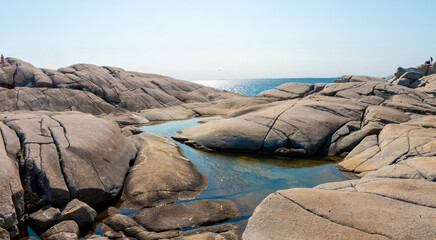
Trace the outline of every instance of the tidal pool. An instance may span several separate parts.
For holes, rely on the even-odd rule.
[[[227,199],[232,201],[238,206],[240,216],[234,219],[227,221],[239,226],[238,235],[242,235],[248,219],[252,214],[256,206],[271,193],[279,190],[291,188],[310,188],[322,183],[347,180],[349,179],[334,167],[338,161],[330,158],[320,158],[283,160],[270,157],[258,156],[250,156],[246,154],[224,154],[210,153],[199,151],[188,146],[175,141],[184,151],[184,155],[197,166],[200,171],[208,177],[208,187],[192,200],[205,199]],[[207,118],[196,118],[187,120],[167,122],[160,124],[141,127],[142,130],[153,133],[158,133],[170,138],[178,131],[198,124],[197,122]],[[182,200],[178,202],[193,201],[191,200]]]

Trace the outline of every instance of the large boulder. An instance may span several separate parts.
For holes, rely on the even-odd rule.
[[[16,67],[14,66],[7,66],[5,67],[1,67],[0,70],[0,87],[11,88],[15,87],[14,86],[14,74],[16,70]]]
[[[228,220],[238,216],[238,210],[235,204],[228,200],[199,200],[197,201],[187,202],[178,204],[166,205],[153,208],[144,208],[137,212],[133,217],[134,220],[147,229],[153,231],[161,231],[179,229],[212,224]]]
[[[65,220],[73,220],[77,223],[79,227],[83,228],[93,224],[95,221],[97,216],[97,212],[85,203],[77,199],[74,199],[68,203],[63,210],[61,214],[62,214],[62,218]]]
[[[137,146],[138,152],[134,165],[130,170],[126,180],[122,196],[123,206],[127,208],[135,208],[140,209],[144,207],[151,207],[169,203],[175,202],[179,199],[187,199],[192,198],[200,193],[207,185],[207,177],[199,171],[196,166],[183,155],[183,150],[170,140],[162,135],[150,133],[142,133],[129,138]]]
[[[178,135],[172,138],[199,148],[216,150],[247,151],[266,152],[292,156],[296,154],[303,155],[311,155],[317,152],[327,138],[345,123],[351,120],[360,118],[365,105],[358,102],[328,97],[324,97],[317,99],[291,100],[262,105],[252,109],[233,114],[234,118],[212,121],[180,131]],[[318,131],[313,131],[314,127]]]
[[[77,198],[89,204],[96,204],[108,201],[116,196],[122,188],[129,166],[130,161],[134,159],[137,150],[132,143],[124,137],[117,125],[106,120],[97,118],[90,115],[75,112],[65,113],[33,112],[31,113],[6,113],[0,114],[0,120],[10,128],[14,129],[17,133],[21,143],[20,160],[21,177],[25,192],[26,203],[28,208],[37,207],[50,203],[56,205],[64,205],[72,199]]]
[[[51,227],[59,223],[63,220],[62,217],[60,210],[56,208],[51,207],[47,209],[42,209],[29,215],[29,222],[33,229],[39,231],[39,232],[43,232],[50,228]]]
[[[400,78],[407,78],[409,79],[416,80],[423,76],[422,72],[416,68],[407,68],[399,67],[395,73],[395,77]]]

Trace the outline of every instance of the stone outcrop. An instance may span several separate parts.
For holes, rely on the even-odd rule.
[[[20,142],[14,130],[11,129],[2,122],[0,120],[0,189],[0,229],[13,230],[18,222],[22,217],[24,213],[24,190],[23,190],[19,173],[19,165],[17,159],[21,153],[20,146]]]
[[[149,109],[140,111],[138,115],[152,122],[170,121],[187,119],[195,117],[205,116],[226,115],[234,113],[244,109],[272,102],[276,100],[272,98],[260,98],[238,97],[233,97],[229,99],[219,100],[209,103],[192,103],[182,104],[178,106],[170,107],[163,109]]]
[[[427,76],[432,74],[436,74],[436,61],[435,63],[429,64],[423,64],[416,67],[422,74],[423,76]]]
[[[432,182],[423,182],[415,180],[401,180],[387,179],[369,182],[355,181],[321,185],[314,189],[294,189],[279,191],[268,196],[256,209],[243,235],[243,239],[340,239],[430,239],[434,237],[436,232],[436,227],[434,223],[436,183]]]
[[[177,204],[160,206],[153,208],[144,208],[137,212],[133,217],[133,219],[145,228],[149,230],[157,232],[180,229],[191,227],[209,225],[219,222],[222,222],[238,216],[238,210],[235,204],[228,200],[199,200],[195,201]]]
[[[74,110],[95,114],[109,113],[120,110],[136,111],[153,108],[164,108],[179,105],[183,103],[203,102],[204,103],[241,95],[223,91],[186,81],[178,80],[165,76],[127,71],[113,67],[101,67],[89,64],[78,64],[56,70],[41,69],[21,60],[13,58],[7,58],[7,67],[0,68],[0,99],[4,100],[0,110],[5,111],[28,110],[65,111]]]
[[[355,173],[362,177],[367,174],[376,171],[373,176],[378,176],[381,174],[386,177],[400,177],[404,174],[414,174],[416,178],[426,179],[431,181],[435,180],[433,175],[425,172],[436,172],[436,153],[433,148],[436,144],[436,116],[427,116],[399,124],[390,124],[385,127],[375,139],[373,137],[360,143],[363,146],[357,146],[343,161],[338,164],[338,167],[343,170]],[[413,164],[416,161],[427,164]]]
[[[242,238],[247,240],[266,239],[430,239],[436,237],[436,227],[434,217],[436,213],[436,160],[435,153],[436,125],[434,97],[432,92],[420,87],[414,89],[382,83],[385,87],[381,91],[380,84],[374,85],[371,81],[361,84],[359,92],[354,88],[348,89],[350,81],[340,80],[342,85],[328,84],[319,94],[351,99],[357,99],[368,104],[360,118],[346,123],[337,129],[324,145],[323,153],[333,155],[342,154],[346,155],[346,159],[338,164],[338,168],[360,179],[340,182],[322,184],[312,189],[291,189],[276,192],[267,197],[256,209],[247,226]],[[374,87],[371,94],[364,96],[365,91],[360,91],[372,85]],[[411,71],[405,71],[402,76]]]
[[[135,156],[136,150],[132,143],[122,135],[117,125],[105,120],[81,113],[50,113],[35,112],[31,113],[4,113],[0,115],[1,121],[10,128],[16,130],[21,143],[22,154],[20,161],[21,177],[25,192],[26,206],[30,208],[48,203],[59,205],[65,204],[71,199],[77,198],[89,204],[95,204],[107,201],[117,195],[123,186],[124,179],[129,167],[129,163]]]
[[[37,111],[41,110],[48,111],[79,111],[96,115],[106,113],[121,112],[121,110],[89,92],[74,89],[56,88],[17,87],[10,89],[0,87],[0,100],[2,103],[0,106],[0,111],[15,111],[26,110]]]
[[[144,207],[152,207],[175,202],[179,199],[187,199],[192,198],[200,193],[207,185],[207,179],[205,175],[198,171],[197,167],[184,156],[182,150],[173,142],[162,135],[150,133],[141,133],[130,137],[130,139],[136,146],[138,151],[135,163],[130,170],[125,183],[122,198],[124,207],[140,209]]]
[[[62,113],[50,112],[14,112],[0,114],[0,123],[1,139],[0,143],[1,179],[0,186],[2,191],[0,205],[0,226],[12,233],[17,231],[16,226],[24,214],[25,207],[29,210],[37,210],[48,203],[57,206],[63,206],[72,199],[77,198],[90,204],[96,204],[106,202],[118,195],[123,186],[124,180],[129,168],[130,161],[134,160],[136,153],[136,148],[121,132],[117,125],[106,120],[97,118],[86,114],[75,112]],[[59,221],[58,214],[49,210],[39,213],[32,214],[30,220],[41,229],[45,229]]]
[[[367,81],[351,81],[343,83],[334,83],[325,85],[323,89],[308,95],[306,97],[269,103],[246,108],[238,112],[234,112],[226,119],[210,122],[182,130],[174,139],[195,147],[206,150],[223,151],[250,151],[289,156],[307,156],[328,150],[331,144],[335,143],[330,155],[335,155],[350,151],[355,146],[365,137],[379,132],[387,122],[402,122],[411,118],[403,112],[410,114],[432,114],[436,112],[436,102],[433,96],[420,91],[401,86],[392,85],[384,81],[374,81],[369,77]],[[355,128],[355,132],[343,129],[337,139],[331,139],[338,130],[353,121],[365,121]],[[336,142],[340,137],[346,137],[343,141]],[[374,105],[380,108],[369,108]],[[386,114],[379,113],[386,110]],[[387,113],[394,113],[389,117]],[[384,109],[380,106],[389,107]],[[371,120],[371,124],[367,123]]]
[[[260,204],[251,218],[243,239],[287,239],[291,238],[314,239],[431,239],[434,235],[436,165],[435,159],[436,117],[427,115],[436,115],[436,73],[433,65],[423,65],[416,68],[399,68],[395,74],[385,79],[360,75],[347,75],[329,84],[287,83],[252,98],[158,75],[125,71],[119,68],[80,64],[55,70],[37,68],[21,60],[9,58],[5,67],[0,68],[0,173],[0,239],[17,238],[18,224],[23,222],[29,212],[29,220],[43,239],[79,239],[79,230],[94,224],[97,214],[90,206],[101,204],[121,195],[123,207],[140,209],[132,218],[118,214],[119,210],[112,208],[102,224],[103,236],[89,235],[87,239],[237,239],[236,228],[230,224],[207,226],[236,217],[239,211],[234,204],[225,200],[202,200],[174,203],[180,199],[193,198],[207,186],[206,177],[185,157],[178,146],[163,136],[144,132],[132,126],[119,129],[118,125],[138,125],[153,122],[179,120],[200,116],[227,115],[221,119],[203,121],[201,125],[182,130],[174,139],[203,150],[251,152],[291,157],[321,154],[347,156],[337,167],[351,176],[362,179],[320,185],[313,189],[292,189],[273,193]],[[202,226],[188,232],[184,228]],[[76,112],[92,113],[100,118]],[[34,112],[13,112],[18,110],[30,110]]]

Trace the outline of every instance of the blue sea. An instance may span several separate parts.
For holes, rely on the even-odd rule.
[[[261,92],[274,88],[285,83],[293,82],[308,83],[312,84],[319,83],[330,83],[339,78],[334,78],[272,78],[250,79],[228,80],[205,80],[191,81],[193,82],[201,84],[223,90],[239,93],[250,96],[254,96]]]

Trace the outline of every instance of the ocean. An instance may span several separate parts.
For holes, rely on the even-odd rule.
[[[282,84],[292,82],[297,82],[314,84],[315,83],[330,83],[334,80],[339,78],[262,78],[260,79],[250,79],[228,80],[201,80],[191,81],[193,82],[201,84],[219,89],[238,93],[250,96],[254,96],[261,92],[274,88]]]

